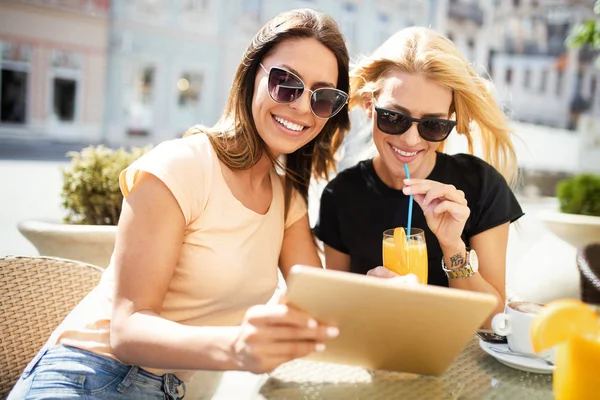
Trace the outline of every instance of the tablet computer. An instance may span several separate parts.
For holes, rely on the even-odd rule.
[[[305,266],[293,266],[289,277],[286,297],[290,304],[309,313],[320,321],[340,328],[339,337],[326,341],[326,351],[309,355],[307,359],[361,366],[368,369],[390,370],[428,375],[441,375],[473,337],[496,305],[496,297],[490,294],[426,285],[394,283],[387,279]]]

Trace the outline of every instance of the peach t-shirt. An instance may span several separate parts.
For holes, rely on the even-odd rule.
[[[201,326],[224,326],[239,325],[247,309],[253,305],[266,303],[274,293],[278,278],[278,261],[285,229],[305,215],[307,210],[304,200],[298,195],[294,194],[287,219],[284,223],[284,195],[282,180],[275,170],[270,171],[273,197],[268,213],[262,215],[246,208],[232,194],[221,173],[221,164],[207,136],[202,134],[164,142],[136,161],[120,174],[121,191],[126,198],[134,186],[140,170],[157,176],[173,193],[185,217],[186,229],[180,255],[164,300],[161,315],[166,319],[186,325]],[[112,262],[105,271],[98,286],[76,307],[50,337],[48,345],[62,344],[88,350],[97,354],[115,358],[110,345],[110,323],[114,284],[114,266]],[[173,372],[183,379],[190,377],[187,373],[145,368],[158,375]]]

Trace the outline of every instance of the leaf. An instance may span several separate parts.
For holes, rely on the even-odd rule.
[[[69,223],[84,224],[95,224],[116,225],[120,215],[123,199],[118,182],[119,174],[134,161],[151,149],[151,145],[141,148],[133,148],[129,151],[124,149],[113,150],[104,145],[87,147],[78,152],[73,151],[66,154],[72,159],[69,166],[61,169],[63,177],[63,184],[61,193],[62,203],[67,212],[64,220]]]

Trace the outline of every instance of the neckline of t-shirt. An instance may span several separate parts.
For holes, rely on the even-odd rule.
[[[218,157],[215,150],[210,142],[209,143],[213,157],[214,167],[218,169],[218,174],[221,183],[226,189],[227,194],[233,199],[235,203],[248,212],[257,217],[266,217],[270,215],[272,210],[274,207],[274,203],[276,196],[276,188],[275,179],[277,178],[277,174],[274,168],[271,168],[270,173],[269,171],[272,195],[268,210],[263,214],[260,213],[245,206],[233,193],[231,189],[227,183],[223,174],[222,166],[221,162]]]
[[[377,189],[383,193],[390,196],[397,197],[407,197],[401,190],[395,189],[387,185],[379,176],[376,172],[373,164],[373,160],[372,158],[365,161],[366,170],[368,174],[372,176]],[[440,180],[435,178],[439,175],[439,170],[441,167],[441,161],[444,154],[436,151],[436,161],[432,170],[426,179],[433,180]]]

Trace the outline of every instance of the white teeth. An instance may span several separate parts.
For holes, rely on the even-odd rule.
[[[277,116],[274,116],[275,120],[287,128],[294,131],[301,131],[304,127],[304,126],[297,124],[293,123],[282,118]]]
[[[391,146],[395,152],[396,152],[401,155],[406,157],[410,157],[415,155],[418,153],[417,151],[413,152],[406,152],[399,149],[393,146]]]

